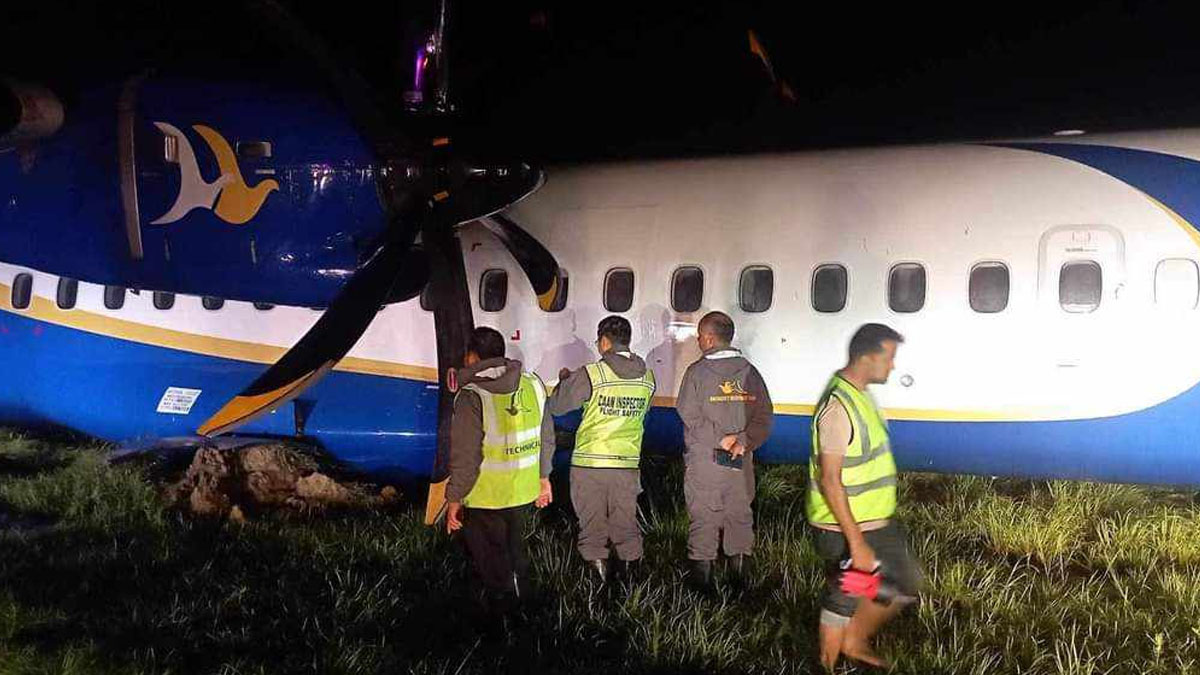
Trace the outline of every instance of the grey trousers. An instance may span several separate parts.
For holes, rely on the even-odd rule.
[[[608,544],[610,540],[620,559],[628,561],[641,559],[643,552],[642,534],[636,519],[638,496],[641,492],[640,471],[636,469],[594,468],[572,466],[570,470],[570,488],[572,504],[579,520],[578,551],[585,560],[607,559],[609,555]]]
[[[684,481],[684,493],[689,516],[688,557],[692,560],[716,560],[720,543],[727,556],[752,553],[754,542],[752,503],[754,490],[751,465],[740,471],[710,466],[688,467]],[[751,472],[749,478],[743,471]]]

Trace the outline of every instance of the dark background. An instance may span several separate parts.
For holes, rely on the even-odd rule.
[[[502,0],[456,2],[451,45],[451,84],[460,124],[474,144],[543,161],[687,155],[958,139],[1042,135],[1065,127],[1096,131],[1200,125],[1200,23],[1188,4],[1115,2],[963,3],[683,3]],[[275,29],[231,2],[139,2],[6,3],[0,10],[0,72],[41,80],[65,92],[99,78],[113,78],[144,64],[201,73],[211,78],[259,76],[321,84],[304,55],[281,44]],[[429,8],[430,2],[285,2],[303,22],[327,41],[338,59],[362,73],[386,104],[397,104],[406,76],[405,23]],[[782,99],[748,46],[747,29],[754,29],[771,55],[776,73],[796,92],[795,103]]]

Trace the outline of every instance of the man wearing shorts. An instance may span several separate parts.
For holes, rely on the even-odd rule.
[[[869,384],[884,384],[893,368],[896,351],[903,338],[894,330],[881,324],[867,324],[860,327],[851,340],[848,365],[832,377],[813,414],[810,477],[806,506],[807,519],[814,529],[815,546],[826,567],[827,583],[822,595],[819,631],[821,663],[832,671],[841,655],[875,666],[886,667],[887,663],[873,652],[870,642],[875,633],[907,605],[913,602],[923,583],[923,574],[909,546],[905,530],[896,517],[896,467],[890,448],[887,424],[867,390]],[[855,570],[870,573],[879,570],[899,595],[887,604],[848,595],[840,588],[844,560]]]

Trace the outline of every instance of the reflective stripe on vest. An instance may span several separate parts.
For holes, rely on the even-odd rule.
[[[895,514],[896,506],[896,468],[885,421],[871,399],[840,376],[835,375],[827,387],[815,412],[811,424],[812,454],[810,458],[810,481],[806,506],[807,517],[810,522],[822,524],[838,524],[819,488],[821,477],[819,458],[820,452],[818,421],[831,399],[836,399],[844,407],[851,422],[852,437],[842,464],[842,481],[855,522],[863,522],[888,518]]]
[[[463,501],[465,506],[484,509],[500,509],[528,504],[536,499],[540,488],[541,429],[546,395],[544,386],[537,376],[529,373],[522,373],[517,391],[507,394],[491,393],[474,384],[465,385],[462,389],[472,391],[480,397],[484,435],[482,443],[482,460],[477,481]]]
[[[576,434],[576,442],[572,457],[572,466],[599,468],[638,468],[644,427],[643,423],[655,389],[654,375],[648,368],[640,378],[625,379],[618,377],[608,364],[601,361],[585,366],[592,388],[591,397],[584,403],[582,420]]]

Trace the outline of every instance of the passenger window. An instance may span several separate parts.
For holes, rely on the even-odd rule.
[[[894,266],[889,276],[888,297],[889,307],[894,311],[900,313],[913,313],[922,309],[925,301],[926,289],[926,271],[922,265],[915,263],[902,263]]]
[[[31,274],[27,273],[19,273],[14,280],[11,291],[11,304],[14,309],[26,309],[30,306],[32,297],[32,288],[33,278]]]
[[[106,286],[104,292],[104,304],[107,309],[112,310],[120,310],[123,306],[125,302],[127,289],[119,286]]]
[[[225,303],[223,298],[212,296],[202,296],[202,305],[204,309],[211,311],[216,311],[222,309]]]
[[[975,312],[984,313],[995,313],[1003,311],[1007,307],[1010,285],[1008,268],[1001,262],[983,262],[975,265],[970,271],[969,284],[969,300],[970,306]]]
[[[1066,311],[1073,313],[1086,313],[1094,311],[1100,305],[1102,292],[1102,270],[1098,263],[1089,260],[1066,262],[1060,270],[1059,289],[1060,306]]]
[[[508,286],[508,275],[506,270],[500,269],[488,269],[483,273],[480,283],[480,292],[479,296],[480,306],[483,311],[494,312],[502,311],[506,305]]]
[[[1155,279],[1155,304],[1163,308],[1189,310],[1196,308],[1200,289],[1200,273],[1195,262],[1189,259],[1167,259],[1159,262],[1156,268]]]
[[[419,305],[422,310],[427,311],[434,311],[433,296],[433,282],[431,281],[424,286],[419,296]]]
[[[274,309],[275,305],[270,303],[254,302],[253,305],[255,309],[262,311],[268,311]]]
[[[811,296],[812,307],[818,312],[827,313],[839,312],[845,307],[848,289],[848,274],[846,268],[839,264],[825,264],[817,267],[813,274]]]
[[[749,266],[742,270],[739,282],[739,305],[742,310],[749,313],[756,313],[763,312],[770,308],[773,298],[773,272],[771,268],[764,266]]]
[[[628,268],[613,268],[606,273],[603,296],[603,304],[608,312],[625,312],[631,309],[635,285],[634,272]]]
[[[70,278],[61,277],[58,282],[56,298],[57,306],[61,309],[65,310],[74,308],[77,301],[78,281]]]
[[[672,277],[671,305],[676,312],[695,312],[701,307],[703,298],[704,274],[700,267],[690,266],[684,266],[676,269]]]
[[[172,308],[175,302],[175,293],[169,292],[155,291],[152,296],[153,306],[159,310],[168,310]]]

